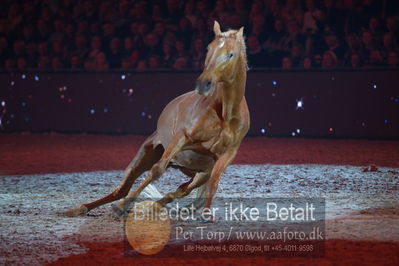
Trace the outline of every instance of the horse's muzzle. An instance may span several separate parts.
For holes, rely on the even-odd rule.
[[[197,90],[199,94],[206,96],[207,96],[212,86],[212,82],[210,80],[206,80],[202,81],[201,80],[197,80],[196,85],[196,90]]]

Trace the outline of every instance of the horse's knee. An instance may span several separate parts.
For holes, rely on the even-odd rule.
[[[127,196],[130,188],[126,189],[126,188],[119,187],[113,191],[112,194],[115,200],[118,200]]]

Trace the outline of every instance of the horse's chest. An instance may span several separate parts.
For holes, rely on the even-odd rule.
[[[223,127],[223,121],[220,114],[215,109],[211,109],[207,114],[203,116],[199,119],[194,120],[191,128],[187,132],[193,143],[200,143],[203,149],[207,150],[214,154],[223,154],[228,147],[230,146],[231,142],[234,138],[231,131]]]
[[[206,114],[198,118],[197,117],[191,120],[191,125],[188,129],[187,132],[191,139],[195,142],[205,142],[210,140],[218,136],[222,129],[222,123],[220,119],[215,112],[209,110]]]
[[[228,148],[231,144],[231,142],[234,138],[229,130],[225,129],[224,130],[220,124],[216,124],[208,129],[201,130],[201,133],[196,136],[198,138],[193,142],[200,143],[203,148],[204,149],[214,154],[223,154]]]
[[[232,144],[234,140],[234,137],[229,130],[225,129],[222,129],[218,135],[208,141],[202,143],[202,146],[208,150],[212,153],[218,155],[220,155],[226,152]]]

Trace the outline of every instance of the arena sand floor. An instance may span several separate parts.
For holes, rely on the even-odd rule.
[[[225,264],[316,265],[399,265],[399,141],[306,139],[294,138],[245,138],[236,159],[223,175],[217,195],[236,197],[326,197],[326,252],[323,258],[273,258],[265,256],[255,256],[248,258],[182,258],[177,256],[170,258],[134,258],[124,256],[123,225],[109,217],[110,206],[106,205],[91,212],[89,216],[70,218],[60,216],[58,212],[72,206],[99,198],[109,192],[119,183],[124,169],[133,157],[145,136],[135,136],[36,134],[1,134],[0,142],[0,264],[20,264],[39,265],[43,264],[64,265],[95,264],[99,265],[118,264],[176,265],[191,264],[221,265]],[[170,191],[183,182],[181,174],[171,168],[155,185],[162,193]]]

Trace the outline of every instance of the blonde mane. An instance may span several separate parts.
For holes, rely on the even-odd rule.
[[[246,66],[246,70],[249,70],[247,59],[246,48],[245,40],[245,36],[241,37],[237,36],[238,30],[234,30],[230,29],[217,35],[214,37],[229,38],[235,38],[239,41],[241,46],[240,48],[241,56],[243,57],[245,66]]]

